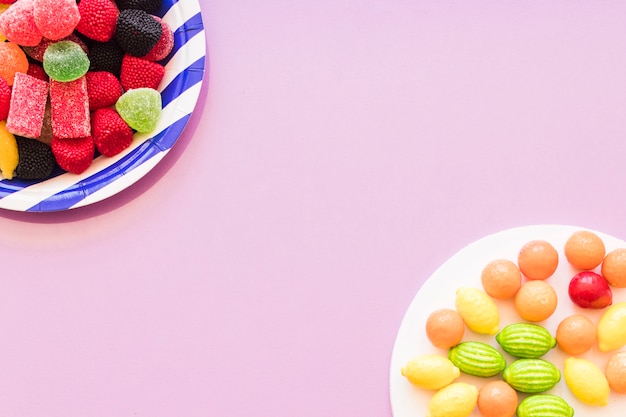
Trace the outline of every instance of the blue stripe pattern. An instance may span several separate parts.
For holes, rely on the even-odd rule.
[[[161,92],[162,102],[163,108],[176,98],[188,88],[202,81],[204,74],[204,57],[202,57],[177,75]]]
[[[25,211],[40,212],[58,211],[70,209],[90,195],[117,181],[124,180],[123,176],[142,165],[154,157],[169,150],[175,143],[187,124],[191,114],[186,114],[171,123],[159,133],[142,143],[114,164],[105,168],[90,176],[86,177],[76,176],[77,182],[40,201],[35,198],[36,193],[28,194],[28,188],[43,181],[30,181],[17,179],[0,181],[0,206],[13,210],[8,204],[2,205],[2,199],[17,192],[22,192],[24,199],[33,199],[33,205]],[[183,57],[184,68],[175,68],[178,72],[168,85],[161,90],[163,108],[171,103],[190,88],[202,82],[204,76],[205,62],[204,50],[200,59]],[[178,27],[174,27],[174,45],[172,53],[161,64],[166,65],[175,54],[192,38],[203,33],[204,29],[201,14],[197,13],[183,22],[176,22]],[[189,6],[193,0],[163,0],[162,5],[156,15],[163,17],[174,6],[179,2],[181,7]],[[63,170],[57,169],[52,177],[67,175]],[[121,185],[120,190],[126,187],[125,183]],[[194,102],[191,108],[196,107]]]
[[[190,114],[177,121],[153,138],[143,143],[115,164],[104,169],[91,176],[84,179],[78,186],[74,186],[52,196],[28,211],[55,211],[67,209],[75,205],[83,199],[89,194],[99,190],[134,169],[140,166],[145,162],[160,153],[171,148],[187,123],[190,116]]]
[[[201,14],[199,13],[194,16],[185,22],[185,24],[180,27],[173,32],[174,40],[174,49],[177,50],[187,41],[203,30],[203,26]],[[161,62],[165,65],[167,64],[173,55],[172,53]]]

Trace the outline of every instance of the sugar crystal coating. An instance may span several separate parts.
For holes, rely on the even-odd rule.
[[[10,41],[23,46],[33,46],[38,44],[41,40],[42,36],[35,23],[33,11],[34,7],[34,0],[20,0],[13,5],[0,15],[0,32]]]
[[[69,82],[50,81],[50,97],[51,115],[53,135],[60,138],[75,138],[89,136],[91,133],[89,108],[89,102],[86,77],[84,76],[76,80]]]
[[[6,120],[9,110],[10,106],[11,92],[11,88],[8,84],[4,79],[5,78],[0,77],[0,120]]]
[[[139,132],[150,132],[155,129],[162,110],[161,94],[156,90],[149,88],[139,88],[126,91],[118,100],[115,107],[122,118],[130,127]]]
[[[31,138],[36,138],[40,135],[43,122],[44,113],[48,95],[48,83],[39,79],[24,73],[16,73],[11,98],[9,113],[7,119],[7,129],[14,134]]]
[[[33,14],[35,24],[43,37],[53,40],[57,40],[70,35],[74,30],[80,19],[78,7],[75,0],[34,0]]]
[[[44,69],[51,79],[63,82],[73,81],[83,76],[89,69],[90,63],[87,55],[80,45],[72,41],[64,41],[66,40],[53,43],[49,45],[44,54],[43,65]]]
[[[8,4],[4,4],[0,2],[0,14],[1,14],[8,9],[10,5]],[[6,39],[2,33],[0,33],[0,42],[4,42]]]
[[[173,33],[169,25],[163,20],[157,16],[153,16],[161,25],[162,29],[162,33],[161,37],[157,43],[148,54],[142,58],[153,61],[159,61],[167,57],[172,50],[174,45],[174,38]]]
[[[0,77],[4,78],[8,85],[12,86],[13,84],[15,73],[19,72],[26,73],[29,65],[26,55],[18,45],[12,42],[0,42]]]
[[[25,122],[26,130],[7,131],[10,135],[14,135],[25,151],[23,159],[27,164],[22,166],[19,175],[15,169],[13,176],[24,179],[43,179],[50,175],[50,158],[39,158],[47,151],[51,153],[50,146],[55,138],[58,152],[61,138],[70,141],[83,139],[93,134],[93,114],[89,113],[89,93],[86,74],[90,69],[107,70],[113,73],[119,82],[122,57],[125,53],[151,61],[160,61],[166,58],[174,47],[174,37],[171,29],[161,18],[152,15],[161,5],[161,0],[0,0],[0,18],[3,13],[3,3],[12,3],[4,9],[12,11],[5,19],[9,42],[5,42],[0,28],[0,116],[2,116],[4,87],[9,93],[6,125],[10,126]],[[162,109],[161,96],[156,87],[145,88],[141,87],[130,88],[113,104],[120,117],[119,125],[138,132],[149,132],[156,128]],[[105,34],[116,20],[116,6],[125,13],[113,32],[120,31],[108,43],[117,47],[112,54],[113,48],[106,49],[100,61],[93,65],[85,43],[99,47],[105,43],[95,38]],[[97,87],[97,104],[105,106],[114,99],[112,84],[108,83],[105,88]],[[81,18],[80,5],[91,17],[84,23],[92,29],[82,33],[77,26]],[[148,78],[147,82],[157,78],[150,72],[133,75],[136,80]],[[65,162],[75,147],[64,144]],[[85,53],[79,53],[74,44],[78,44]],[[20,51],[18,58],[11,55],[15,51]],[[9,86],[15,82],[14,95]],[[7,117],[12,107],[14,115]],[[122,143],[116,135],[116,144]],[[98,65],[110,66],[98,69]],[[66,170],[76,172],[75,166],[71,169]],[[106,126],[113,124],[109,119]],[[144,69],[151,68],[145,63]]]

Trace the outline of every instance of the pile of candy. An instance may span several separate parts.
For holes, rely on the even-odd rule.
[[[0,0],[0,171],[5,179],[44,179],[51,176],[57,166],[65,171],[80,174],[88,168],[97,155],[114,156],[130,146],[135,132],[149,132],[155,129],[162,107],[158,86],[166,73],[162,62],[174,47],[174,37],[170,26],[154,14],[161,5],[161,0],[30,0]]]

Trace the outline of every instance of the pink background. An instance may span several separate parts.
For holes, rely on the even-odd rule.
[[[15,417],[251,417],[390,416],[388,379],[391,350],[403,313],[423,281],[446,259],[467,244],[490,233],[515,226],[544,223],[576,224],[626,238],[625,148],[626,139],[626,2],[582,1],[273,0],[269,1],[201,0],[209,55],[207,76],[195,114],[172,152],[147,176],[127,190],[103,202],[67,212],[35,214],[0,211],[1,272],[0,279],[0,415]]]

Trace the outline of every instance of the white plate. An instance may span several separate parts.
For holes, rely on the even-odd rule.
[[[132,146],[114,157],[98,156],[86,171],[78,175],[58,170],[52,178],[43,181],[5,180],[0,181],[0,208],[18,211],[48,212],[66,210],[91,204],[105,199],[125,189],[147,174],[169,151],[181,134],[189,119],[197,103],[204,75],[206,48],[204,30],[200,7],[198,0],[163,0],[162,6],[156,14],[168,23],[174,33],[175,43],[172,53],[164,61],[166,73],[159,87],[162,96],[163,110],[157,128],[148,134],[136,134]]]
[[[431,312],[440,308],[455,308],[455,289],[462,286],[482,288],[480,277],[482,269],[491,260],[503,258],[516,262],[519,249],[528,241],[542,239],[551,243],[559,251],[559,265],[555,274],[546,281],[553,285],[559,297],[557,309],[549,319],[540,323],[554,334],[561,319],[576,313],[585,314],[596,323],[604,310],[581,309],[572,303],[568,296],[567,290],[570,279],[578,272],[568,264],[563,253],[563,247],[567,239],[573,232],[585,228],[573,226],[553,225],[540,225],[512,229],[488,236],[462,249],[433,273],[423,285],[412,301],[401,323],[393,349],[390,368],[390,399],[394,417],[413,417],[426,415],[428,403],[434,392],[412,386],[400,373],[401,367],[415,355],[429,353],[446,355],[447,351],[433,347],[425,333],[425,322]],[[576,417],[590,417],[598,415],[616,417],[623,416],[626,405],[626,396],[612,393],[607,407],[594,407],[583,404],[571,394],[562,377],[560,382],[548,392],[562,397],[574,408]],[[516,313],[511,300],[496,300],[501,316],[500,329],[510,323],[522,321]],[[595,362],[602,370],[613,352],[603,353],[596,348],[580,356]],[[602,238],[608,251],[620,247],[626,247],[626,242],[610,235],[592,230]],[[566,355],[556,347],[543,357],[553,363],[562,371]],[[483,341],[499,348],[493,336],[478,335],[467,329],[464,339]],[[485,383],[500,377],[485,379],[463,375],[457,380],[474,383],[479,387]],[[613,302],[626,300],[626,289],[613,289]],[[472,416],[482,416],[476,408]],[[513,359],[503,352],[509,364]],[[525,396],[520,393],[520,400]]]

